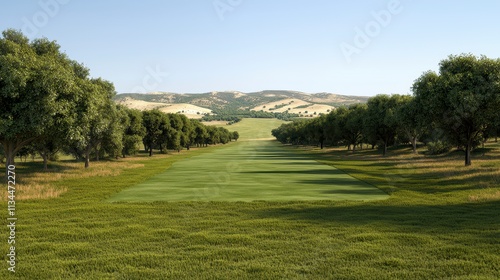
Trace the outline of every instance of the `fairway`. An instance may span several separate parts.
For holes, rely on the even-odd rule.
[[[112,197],[109,201],[249,201],[261,200],[272,201],[313,200],[373,200],[389,198],[387,194],[373,186],[358,180],[333,167],[319,163],[309,156],[296,152],[285,147],[273,140],[268,140],[270,130],[269,125],[277,124],[259,120],[245,120],[238,126],[243,127],[252,127],[254,131],[244,133],[241,141],[214,149],[210,152],[176,162],[165,172],[155,176],[144,182],[127,189]],[[260,137],[264,139],[250,138]]]

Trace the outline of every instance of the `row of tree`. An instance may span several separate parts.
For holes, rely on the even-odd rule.
[[[237,131],[231,132],[225,128],[213,126],[207,126],[196,120],[189,120],[186,116],[177,114],[166,114],[156,109],[143,112],[142,121],[144,131],[143,144],[151,157],[154,149],[159,149],[161,153],[166,149],[171,149],[179,151],[183,148],[187,148],[189,150],[191,146],[195,145],[198,147],[220,144],[225,144],[233,140],[239,140],[239,134]]]
[[[193,145],[202,145],[226,143],[237,137],[237,133],[231,133],[223,128],[210,127],[176,114],[165,114],[157,110],[149,111],[143,113],[116,105],[111,99],[116,94],[113,84],[107,81],[90,77],[88,69],[81,64],[69,58],[60,51],[60,47],[56,42],[45,39],[36,39],[31,41],[20,32],[15,30],[5,30],[0,39],[0,141],[6,161],[6,167],[14,163],[14,159],[21,149],[28,147],[41,155],[46,167],[48,159],[60,150],[67,152],[84,161],[87,168],[92,155],[97,159],[105,156],[114,157],[130,155],[136,153],[141,141],[152,155],[153,149],[172,149],[179,150],[184,147],[189,148]]]
[[[215,113],[211,115],[206,115],[202,117],[202,121],[226,121],[231,124],[236,123],[240,121],[244,118],[275,118],[287,121],[291,120],[295,118],[300,116],[297,114],[288,113],[288,111],[282,112],[266,112],[262,110],[260,111],[255,111],[248,109],[243,110],[238,108],[239,109],[225,108],[216,108],[212,110]]]
[[[440,63],[439,73],[428,71],[416,80],[413,86],[413,95],[379,95],[369,99],[367,104],[356,104],[349,107],[341,107],[329,113],[312,120],[300,120],[283,125],[273,131],[273,135],[282,143],[301,145],[336,145],[343,144],[354,151],[359,144],[366,143],[374,147],[378,145],[386,156],[388,146],[396,144],[412,143],[413,152],[417,153],[417,142],[423,142],[434,152],[443,152],[454,146],[465,151],[465,165],[471,165],[471,151],[489,138],[500,135],[500,60],[464,54],[457,56],[451,56]]]

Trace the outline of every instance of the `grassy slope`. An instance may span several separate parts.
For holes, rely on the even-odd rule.
[[[278,127],[285,122],[277,119],[245,119],[233,125],[230,125],[225,127],[231,131],[238,131],[240,136],[240,141],[244,141],[254,139],[261,139],[272,138],[271,130]]]
[[[407,156],[408,151],[393,151],[393,157],[382,159],[370,151],[361,151],[355,155],[342,151],[296,151],[300,153],[310,153],[358,178],[377,185],[392,194],[389,200],[366,202],[200,202],[108,203],[106,199],[127,187],[162,172],[174,162],[189,155],[161,156],[151,159],[138,158],[128,162],[136,168],[124,168],[127,163],[96,165],[90,170],[75,170],[83,174],[96,171],[97,177],[65,179],[55,183],[55,188],[65,187],[69,190],[57,199],[23,201],[18,203],[18,272],[11,278],[18,279],[340,279],[383,279],[389,278],[412,279],[498,279],[500,274],[500,212],[498,172],[500,165],[499,144],[485,156],[477,155],[471,169],[462,167],[461,157],[449,162],[443,159]],[[18,165],[18,177],[22,178],[27,172],[40,169],[29,164]],[[0,271],[0,279],[10,279],[6,264]],[[191,151],[189,156],[198,155],[211,149]],[[97,172],[100,167],[113,170],[109,173]],[[3,229],[0,236],[6,241],[8,232]],[[7,253],[7,245],[4,241],[1,250]],[[2,201],[1,207],[6,210],[6,203]]]

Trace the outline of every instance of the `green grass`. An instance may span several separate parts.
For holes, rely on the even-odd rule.
[[[333,167],[319,163],[312,158],[284,148],[275,141],[264,140],[240,141],[198,156],[177,162],[165,172],[137,185],[127,189],[112,198],[108,201],[188,201],[192,200],[215,201],[243,201],[266,200],[274,201],[309,200],[362,200],[385,199],[389,197],[384,192]]]
[[[281,201],[304,200],[366,200],[385,199],[389,196],[374,186],[356,179],[334,167],[319,163],[313,158],[287,149],[275,141],[267,140],[270,136],[270,131],[281,124],[280,120],[252,119],[245,119],[230,128],[241,132],[241,137],[239,141],[197,156],[177,162],[165,172],[157,175],[146,181],[125,190],[107,200],[111,202],[124,201],[208,201],[253,201],[258,200]]]
[[[238,131],[240,135],[240,141],[255,139],[266,139],[273,138],[271,130],[278,127],[285,122],[277,119],[243,119],[243,120],[235,124],[229,126],[225,126],[228,130],[233,131]]]
[[[108,203],[108,199],[128,188],[162,173],[176,162],[210,153],[219,148],[200,149],[181,154],[105,162],[91,165],[91,169],[75,168],[63,163],[52,164],[52,175],[71,172],[72,176],[51,183],[51,187],[68,189],[57,198],[18,201],[17,242],[17,272],[13,275],[9,273],[5,262],[0,271],[0,279],[500,279],[500,189],[499,185],[500,149],[499,144],[489,143],[487,147],[492,149],[485,155],[475,153],[472,168],[464,168],[460,154],[435,157],[413,156],[405,149],[393,150],[386,159],[369,150],[352,153],[337,149],[327,150],[286,148],[300,157],[311,157],[385,190],[391,194],[389,199],[364,202],[356,201],[324,201],[186,202]],[[17,180],[22,184],[29,173],[41,170],[40,163],[18,164]],[[0,245],[5,260],[8,246],[6,241]],[[8,230],[1,230],[0,239],[7,240]],[[0,210],[8,208],[3,200]]]

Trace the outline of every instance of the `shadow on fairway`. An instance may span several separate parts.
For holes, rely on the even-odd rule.
[[[321,193],[326,194],[337,195],[341,194],[352,195],[364,195],[368,196],[373,195],[380,195],[380,190],[378,189],[369,189],[363,188],[365,189],[337,189],[333,190],[321,191]],[[361,183],[360,186],[362,186]]]
[[[261,171],[244,171],[239,173],[256,174],[285,174],[283,175],[290,174],[294,174],[315,175],[332,175],[345,174],[345,173],[337,169],[331,168],[329,169],[323,169],[301,170],[293,171],[287,170],[283,170]],[[314,162],[313,164],[317,165],[318,164]]]

